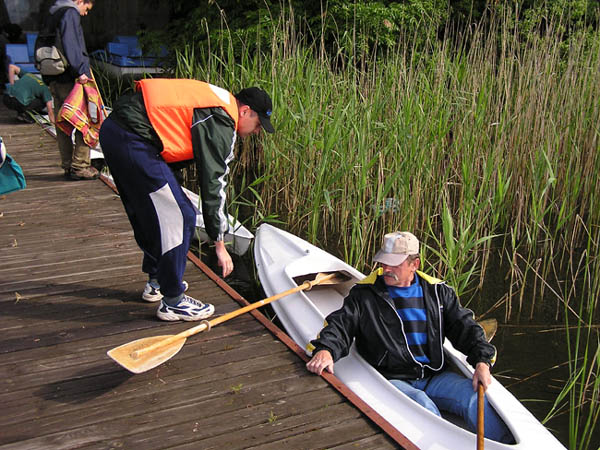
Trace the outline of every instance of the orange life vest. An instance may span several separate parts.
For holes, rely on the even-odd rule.
[[[144,102],[150,122],[163,144],[161,155],[166,162],[178,162],[193,159],[193,153],[191,135],[191,130],[194,108],[201,108],[220,107],[233,119],[236,131],[238,124],[238,110],[235,98],[230,92],[208,83],[189,79],[144,79],[136,82],[136,89],[142,91]]]

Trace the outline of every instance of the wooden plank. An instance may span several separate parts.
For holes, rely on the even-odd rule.
[[[24,435],[11,431],[18,439],[19,444],[31,448],[47,448],[60,449],[99,443],[116,440],[134,434],[150,435],[155,439],[149,439],[142,448],[150,448],[152,442],[160,439],[164,448],[167,440],[180,442],[190,436],[195,440],[204,442],[208,437],[218,435],[224,438],[240,427],[240,423],[256,425],[267,422],[272,413],[280,417],[289,415],[290,411],[301,414],[311,408],[314,401],[340,402],[341,398],[338,394],[325,388],[315,390],[315,383],[294,383],[293,387],[302,388],[302,393],[295,395],[291,395],[288,388],[290,384],[264,383],[261,389],[251,390],[245,395],[236,396],[230,393],[230,386],[219,386],[215,392],[207,398],[196,396],[187,391],[183,390],[176,407],[171,400],[165,407],[157,402],[152,404],[144,403],[144,415],[131,415],[126,422],[120,416],[118,421],[113,419],[114,408],[103,412],[93,424],[52,433],[28,438],[29,433]],[[267,388],[270,401],[266,403],[264,392]],[[356,410],[348,409],[349,414],[360,414]],[[94,414],[94,411],[82,411],[82,414]],[[183,422],[188,425],[183,428],[177,428]],[[9,445],[5,448],[19,448]]]
[[[315,423],[303,430],[291,436],[282,437],[275,442],[252,447],[235,447],[240,448],[272,450],[280,449],[284,447],[293,449],[306,448],[322,449],[356,442],[371,436],[377,432],[372,424],[365,421],[358,415],[343,415],[334,410],[330,416],[329,413],[326,417],[331,419]],[[379,448],[398,448],[389,440],[385,440]]]
[[[0,360],[0,370],[7,378],[0,377],[0,380],[6,380],[13,374],[32,374],[45,371],[55,365],[64,370],[72,365],[80,365],[95,361],[105,361],[113,363],[106,355],[107,350],[130,341],[150,336],[176,334],[191,327],[189,323],[153,321],[147,321],[147,326],[135,330],[103,336],[99,339],[95,336],[86,340],[65,342],[59,346],[38,347],[24,351],[14,351],[3,354]],[[203,340],[221,339],[225,333],[260,331],[264,333],[263,329],[248,316],[242,316],[233,321],[217,326],[208,333],[199,334],[196,338],[188,338],[186,347],[192,344],[199,339]],[[16,371],[18,366],[22,366],[21,372]],[[117,365],[113,367],[121,367]]]
[[[377,433],[370,436],[342,444],[328,447],[329,450],[375,450],[389,448],[397,448],[397,445],[390,439],[387,436]]]
[[[35,334],[30,334],[25,337],[21,336],[3,340],[0,344],[0,353],[26,350],[62,344],[81,340],[90,339],[99,336],[108,336],[136,330],[156,327],[156,322],[160,322],[155,317],[155,313],[156,307],[148,304],[146,309],[132,309],[126,316],[119,312],[111,313],[112,320],[107,320],[97,325],[83,324],[78,327],[74,327],[58,332],[46,332],[42,329],[36,330]],[[228,305],[222,308],[222,313],[227,313],[229,309],[233,310],[238,308],[234,305]]]
[[[142,276],[140,258],[135,262],[133,261],[129,264],[120,264],[116,266],[103,267],[79,265],[77,272],[62,272],[52,275],[40,276],[35,279],[16,281],[8,280],[0,286],[0,301],[5,300],[11,301],[15,300],[14,292],[18,292],[24,297],[31,299],[42,296],[64,294],[79,290],[86,290],[94,288],[105,288],[111,285],[113,279],[117,279],[124,273],[135,274],[136,279],[139,279],[137,289],[140,289],[140,296],[147,279]],[[189,278],[186,273],[185,279]]]
[[[181,359],[174,365],[146,377],[135,377],[120,370],[111,373],[112,378],[104,378],[104,384],[98,389],[97,377],[86,375],[69,382],[70,394],[63,394],[63,382],[47,384],[35,391],[40,400],[52,400],[53,405],[42,410],[29,406],[24,407],[15,402],[6,406],[13,416],[2,419],[2,425],[6,427],[0,442],[27,439],[55,432],[56,420],[64,422],[63,429],[85,427],[108,420],[128,422],[143,411],[143,415],[172,408],[176,409],[186,405],[213,398],[220,392],[231,392],[233,387],[242,385],[249,389],[256,383],[265,383],[272,388],[279,379],[288,379],[295,376],[290,367],[291,358],[279,344],[278,350],[285,361],[286,370],[279,372],[279,378],[272,373],[273,349],[267,346],[257,354],[256,361],[249,365],[239,351],[219,351],[201,355],[201,363],[197,362],[198,357]],[[243,365],[252,368],[251,372],[240,371],[240,365],[235,366],[236,371],[227,377],[227,372],[220,373],[215,368],[230,364],[229,359],[245,361]],[[36,429],[31,429],[28,424],[32,414],[36,421]],[[268,360],[260,360],[260,356],[267,356]],[[262,363],[262,370],[258,370],[258,363]],[[191,365],[197,371],[189,371]],[[173,374],[178,373],[182,374],[176,378]],[[269,375],[269,379],[265,379],[265,373]],[[287,380],[281,385],[289,385]]]
[[[310,402],[322,395],[321,391],[304,393],[281,404],[275,397],[272,402],[249,406],[236,424],[225,423],[219,418],[206,424],[209,430],[202,430],[203,435],[198,436],[200,429],[200,423],[194,420],[173,424],[166,429],[162,427],[146,432],[110,441],[99,442],[83,448],[102,448],[102,445],[116,445],[131,448],[159,449],[163,448],[192,449],[229,449],[298,448],[329,448],[322,442],[311,442],[310,432],[316,428],[330,426],[333,435],[329,437],[329,442],[338,442],[343,439],[350,439],[374,432],[373,427],[361,428],[365,421],[361,419],[359,411],[349,409],[342,403],[334,403],[342,398],[335,398],[330,394],[326,394],[325,400],[332,402],[328,406],[326,417],[322,412],[311,409]],[[342,423],[350,424],[353,433],[342,437],[336,429]],[[299,445],[288,446],[290,436],[304,436]],[[390,445],[386,448],[396,448]]]

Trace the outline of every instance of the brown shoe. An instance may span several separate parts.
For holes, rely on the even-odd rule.
[[[99,176],[99,172],[94,168],[90,166],[83,169],[79,169],[77,170],[71,169],[70,178],[73,180],[96,180]]]

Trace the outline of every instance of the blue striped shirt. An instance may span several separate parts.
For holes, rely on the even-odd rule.
[[[429,363],[430,361],[426,354],[427,340],[426,310],[424,304],[422,288],[419,281],[419,277],[415,274],[415,278],[411,286],[406,287],[388,286],[388,291],[398,314],[402,322],[409,349],[415,360],[423,364]]]

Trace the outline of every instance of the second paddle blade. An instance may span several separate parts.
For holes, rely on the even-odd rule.
[[[485,336],[488,342],[491,342],[496,333],[498,326],[497,320],[493,318],[489,319],[485,319],[477,323],[483,328]]]
[[[183,346],[186,340],[184,337],[166,345],[159,347],[138,357],[135,353],[156,343],[172,336],[170,335],[163,335],[139,339],[117,347],[107,352],[107,355],[123,367],[131,372],[136,374],[145,372],[163,363],[175,355]]]

